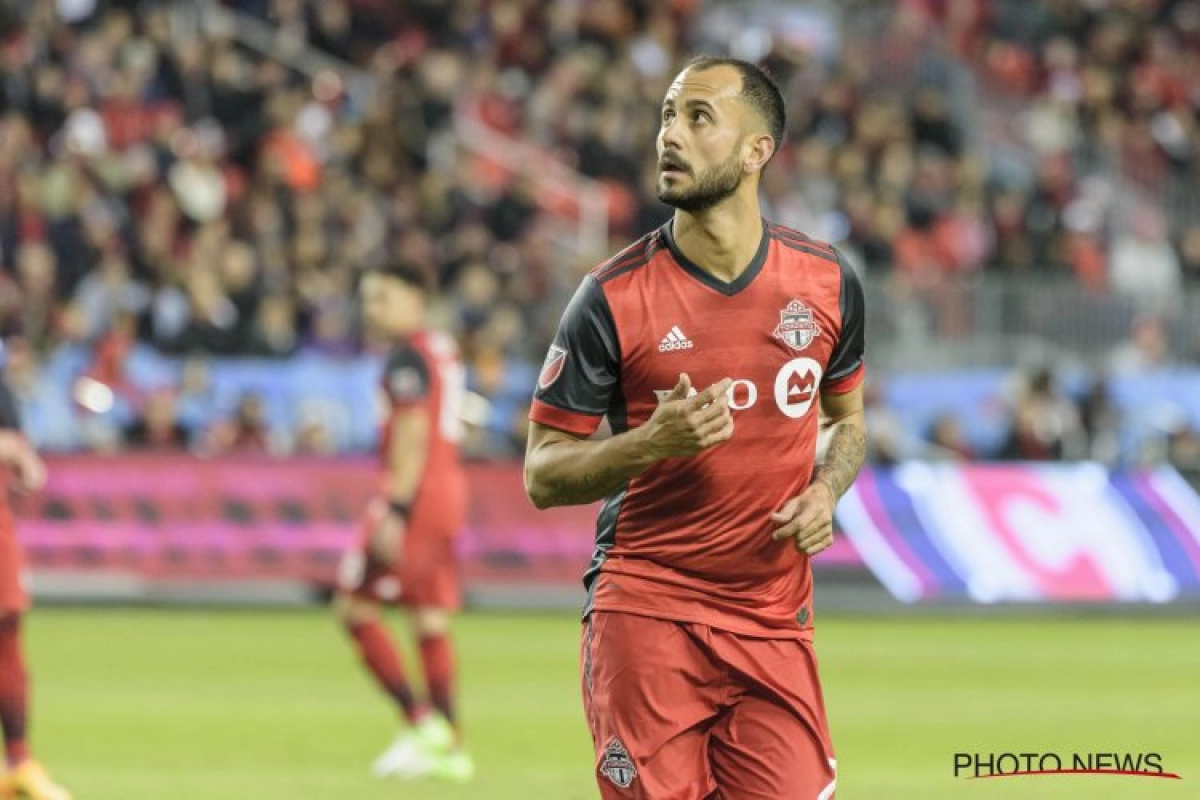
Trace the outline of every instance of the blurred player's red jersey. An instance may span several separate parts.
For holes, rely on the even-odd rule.
[[[731,441],[690,458],[658,462],[605,502],[597,522],[597,548],[587,578],[590,608],[696,623],[752,636],[810,639],[812,622],[810,563],[790,542],[772,541],[770,514],[809,485],[815,462],[820,394],[851,392],[863,379],[863,296],[857,276],[832,247],[780,226],[766,225],[759,253],[740,279],[727,285],[690,262],[674,245],[669,222],[589,274],[571,302],[541,373],[530,416],[532,421],[580,436],[592,434],[605,415],[616,433],[644,424],[684,372],[698,390],[729,376],[734,432]]]
[[[411,513],[411,529],[414,536],[457,534],[465,514],[466,484],[458,450],[462,435],[461,409],[464,391],[464,372],[454,339],[439,331],[424,329],[395,346],[389,354],[381,383],[387,406],[387,412],[381,434],[380,456],[386,470],[390,452],[394,416],[401,410],[420,406],[429,413],[430,435],[427,459]]]
[[[29,600],[23,577],[23,553],[16,536],[15,524],[8,500],[8,483],[12,478],[9,465],[0,465],[0,617],[9,612],[18,612],[28,608]],[[4,377],[0,374],[0,437],[11,437],[13,447],[27,447],[21,433],[21,423],[16,400]]]

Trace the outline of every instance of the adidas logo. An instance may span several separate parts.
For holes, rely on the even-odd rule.
[[[694,346],[692,341],[682,332],[678,326],[673,326],[670,330],[667,335],[663,337],[658,346],[659,352],[665,352],[690,349]]]

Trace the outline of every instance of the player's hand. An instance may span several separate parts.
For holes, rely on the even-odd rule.
[[[17,469],[21,487],[28,491],[38,491],[45,486],[47,478],[47,470],[44,462],[37,453],[31,449],[17,462]]]
[[[46,467],[40,456],[21,435],[11,431],[0,431],[0,464],[7,465],[13,470],[18,480],[11,487],[18,491],[37,491],[46,484]]]
[[[813,556],[829,547],[833,541],[833,522],[836,500],[832,489],[823,481],[815,481],[799,495],[789,500],[777,511],[770,516],[775,528],[771,536],[776,540],[791,539],[797,551]]]
[[[678,382],[669,395],[662,399],[645,426],[648,446],[657,458],[687,457],[729,440],[733,432],[733,420],[729,409],[728,390],[732,384],[731,379],[726,378],[689,397],[692,388],[690,378],[685,374],[681,374]]]
[[[394,513],[386,513],[376,526],[368,544],[368,550],[373,561],[388,567],[398,566],[402,560],[404,539],[406,530],[405,522]]]

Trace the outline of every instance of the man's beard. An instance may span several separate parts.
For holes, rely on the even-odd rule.
[[[710,168],[695,179],[694,185],[689,188],[666,188],[660,183],[657,193],[658,199],[668,205],[686,212],[695,213],[706,211],[714,207],[737,191],[743,178],[743,172],[736,152],[725,162]]]

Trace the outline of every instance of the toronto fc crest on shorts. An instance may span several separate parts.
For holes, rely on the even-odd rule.
[[[605,748],[604,758],[599,768],[599,772],[620,788],[626,788],[630,786],[637,775],[635,767],[627,751],[618,738],[614,737]]]
[[[813,317],[813,312],[803,302],[793,299],[780,313],[780,321],[774,332],[774,336],[780,339],[793,349],[802,350],[808,346],[820,333],[820,329]]]

